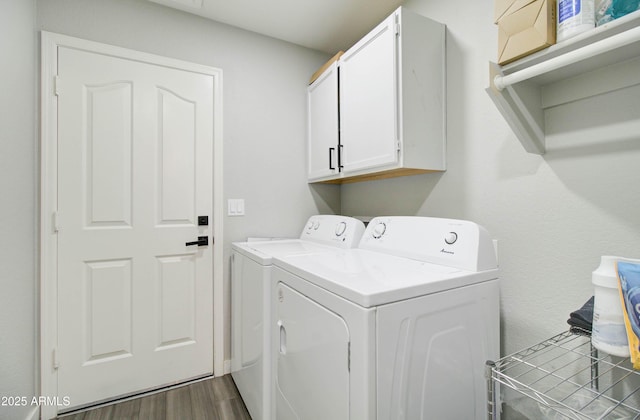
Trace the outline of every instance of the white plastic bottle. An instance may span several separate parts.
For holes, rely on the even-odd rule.
[[[594,301],[592,333],[592,343],[597,349],[614,356],[629,357],[629,350],[622,306],[619,295],[616,268],[616,261],[638,261],[614,256],[602,256],[600,265],[592,274],[592,282],[594,286]]]
[[[585,31],[595,28],[595,11],[594,0],[557,0],[557,42],[561,42]]]

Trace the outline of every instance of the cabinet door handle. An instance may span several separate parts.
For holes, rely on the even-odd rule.
[[[335,149],[334,147],[330,147],[329,150],[329,169],[331,170],[335,170],[335,168],[332,163],[333,151],[334,153]]]
[[[344,167],[342,164],[342,160],[343,146],[341,143],[338,147],[338,168],[340,172],[341,172]]]

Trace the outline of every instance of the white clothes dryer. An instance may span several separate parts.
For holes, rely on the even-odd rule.
[[[362,221],[349,217],[330,215],[317,215],[310,218],[303,229],[298,239],[289,239],[232,243],[231,320],[231,366],[232,376],[250,414],[254,420],[271,419],[273,394],[272,384],[270,343],[271,295],[270,281],[272,258],[299,255],[319,255],[335,249],[351,248],[357,246],[365,229]]]
[[[414,419],[454,420],[484,419],[486,415],[485,361],[499,357],[499,296],[498,271],[493,243],[485,229],[474,223],[460,220],[417,217],[380,217],[370,221],[358,248],[314,255],[293,255],[274,258],[272,277],[274,350],[272,356],[275,393],[275,416],[278,420],[301,419],[376,419],[381,420]]]

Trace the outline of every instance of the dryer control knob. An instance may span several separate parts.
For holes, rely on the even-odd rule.
[[[445,242],[450,245],[456,242],[458,238],[458,236],[456,232],[449,232],[449,233],[445,235]]]
[[[319,230],[318,229],[320,225],[320,222],[318,221],[314,221],[313,225],[313,229],[315,230]]]
[[[382,222],[381,222],[374,227],[372,234],[373,237],[377,239],[383,236],[386,230],[386,224]]]
[[[347,226],[345,222],[341,222],[336,225],[335,234],[338,237],[344,234],[346,230]]]

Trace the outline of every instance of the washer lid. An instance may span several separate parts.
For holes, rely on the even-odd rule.
[[[335,247],[298,239],[290,239],[286,240],[260,241],[240,242],[232,243],[232,250],[248,257],[262,265],[271,265],[273,257],[283,257],[295,255],[311,255],[333,251]]]
[[[331,249],[340,248],[345,249],[352,248],[357,246],[365,230],[364,223],[357,219],[351,217],[335,215],[316,215],[309,218],[298,239],[287,239],[263,240],[232,243],[232,250],[248,257],[262,265],[272,265],[272,257],[277,256],[309,254],[319,252],[325,252]]]
[[[386,254],[362,249],[338,250],[326,253],[311,255],[295,255],[274,258],[274,264],[297,275],[314,284],[364,307],[371,307],[456,288],[497,278],[498,270],[470,271]]]

